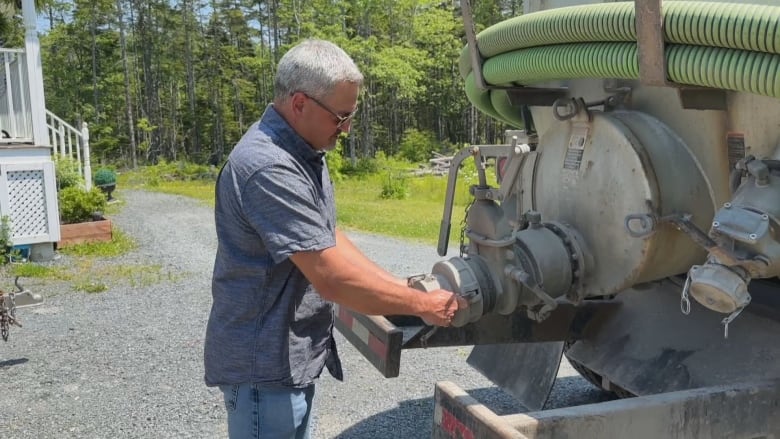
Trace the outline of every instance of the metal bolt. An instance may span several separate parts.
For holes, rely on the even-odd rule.
[[[757,235],[755,234],[750,234],[749,237],[751,240],[755,240],[757,239]]]
[[[768,221],[769,217],[767,214],[762,214],[761,217],[762,220],[767,221]]]
[[[712,227],[715,228],[719,228],[720,224],[718,221],[715,221],[712,223]]]
[[[730,202],[726,202],[724,205],[724,208],[729,209],[733,206],[732,205]]]
[[[525,283],[529,278],[529,275],[524,271],[520,269],[514,269],[511,273],[510,277],[514,280],[521,283]]]
[[[532,224],[539,224],[541,221],[541,213],[534,211],[529,211],[525,214],[528,222]]]

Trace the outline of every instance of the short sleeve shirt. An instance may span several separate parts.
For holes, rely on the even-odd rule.
[[[213,302],[207,327],[205,345],[205,382],[209,386],[246,383],[301,387],[309,385],[320,375],[326,361],[339,363],[332,336],[333,320],[332,304],[322,299],[302,273],[288,257],[296,252],[322,250],[335,246],[335,212],[333,190],[323,153],[315,150],[294,131],[273,107],[269,106],[260,121],[251,127],[232,151],[217,181],[215,215],[218,243],[212,281]]]

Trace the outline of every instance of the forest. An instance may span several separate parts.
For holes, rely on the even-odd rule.
[[[503,126],[474,109],[465,97],[457,60],[466,42],[459,1],[401,0],[80,0],[71,1],[37,0],[46,104],[48,109],[72,124],[83,121],[89,123],[93,157],[100,162],[129,168],[166,161],[187,161],[200,164],[220,164],[246,129],[257,120],[271,99],[276,63],[285,52],[303,38],[321,38],[335,42],[352,56],[366,78],[355,123],[337,151],[349,160],[372,157],[379,153],[415,161],[428,160],[432,151],[450,152],[468,144],[500,142]],[[471,3],[477,31],[522,12],[522,0],[479,0]],[[19,16],[0,22],[0,43],[4,47],[23,47],[24,35]]]

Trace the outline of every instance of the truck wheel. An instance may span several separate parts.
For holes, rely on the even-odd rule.
[[[585,379],[591,384],[604,391],[612,394],[619,398],[628,398],[637,396],[613,383],[606,381],[606,386],[604,385],[605,381],[601,375],[588,368],[584,365],[573,359],[567,354],[568,348],[574,344],[570,342],[564,346],[564,354],[572,367]]]

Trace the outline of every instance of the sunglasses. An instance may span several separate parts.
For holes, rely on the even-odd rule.
[[[306,97],[310,99],[323,109],[332,115],[337,119],[336,127],[340,129],[353,118],[356,114],[358,110],[356,109],[350,113],[343,115],[337,113],[332,110],[325,105],[317,99],[305,93],[303,93]]]

